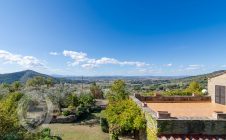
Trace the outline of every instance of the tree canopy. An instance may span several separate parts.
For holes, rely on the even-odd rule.
[[[129,95],[126,89],[126,83],[122,80],[116,80],[111,86],[110,91],[108,95],[109,102],[110,101],[116,101],[121,100],[128,99],[128,95]]]
[[[27,80],[26,85],[28,87],[33,87],[38,88],[43,85],[47,85],[45,86],[49,87],[53,85],[53,80],[51,78],[47,78],[39,76],[37,76],[31,79]]]
[[[90,91],[92,95],[95,99],[103,99],[103,92],[99,85],[95,84],[97,83],[95,82],[91,85],[90,90]]]
[[[0,139],[2,139],[7,135],[12,133],[18,130],[19,126],[19,124],[16,111],[17,104],[20,99],[21,99],[22,95],[23,94],[17,93],[9,93],[11,94],[6,97],[0,103],[0,133]]]
[[[196,94],[200,94],[201,92],[201,88],[198,82],[192,81],[194,82],[191,82],[187,88],[184,90],[187,92]]]
[[[112,103],[109,104],[105,111],[103,111],[103,115],[107,120],[109,124],[110,130],[111,133],[117,135],[124,131],[132,131],[139,130],[143,128],[145,128],[146,124],[145,118],[140,109],[131,99],[128,99],[124,100],[120,100],[116,102]]]

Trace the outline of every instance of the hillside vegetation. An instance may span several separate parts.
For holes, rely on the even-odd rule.
[[[16,81],[18,81],[22,83],[24,83],[29,79],[31,79],[38,76],[40,77],[49,78],[54,79],[52,80],[56,83],[64,82],[68,83],[77,82],[75,81],[74,81],[62,78],[57,78],[44,74],[39,73],[31,70],[24,70],[26,71],[14,72],[15,73],[0,74],[0,83],[6,83],[10,84]]]
[[[178,79],[175,79],[171,80],[171,83],[180,83],[187,84],[187,85],[193,81],[199,82],[198,83],[202,86],[200,87],[206,88],[207,86],[208,78],[214,77],[222,74],[226,72],[226,70],[219,70],[221,71],[216,71],[211,73],[200,75],[187,77]]]

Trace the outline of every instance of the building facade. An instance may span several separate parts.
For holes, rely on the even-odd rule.
[[[211,97],[213,103],[222,104],[222,105],[226,105],[226,73],[224,73],[224,74],[209,78],[208,81],[208,93]]]
[[[208,95],[204,96],[142,96],[139,94],[135,94],[132,98],[141,108],[145,114],[147,122],[147,132],[155,132],[157,137],[155,139],[162,140],[166,140],[171,139],[174,137],[185,139],[185,138],[192,139],[222,139],[226,139],[226,73],[222,74],[208,79]],[[145,140],[154,140],[154,139],[142,138]]]

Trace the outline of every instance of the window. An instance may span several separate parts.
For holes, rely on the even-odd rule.
[[[215,87],[215,102],[221,104],[225,105],[225,101],[226,99],[225,96],[226,98],[225,93],[225,86],[221,86],[217,85]]]

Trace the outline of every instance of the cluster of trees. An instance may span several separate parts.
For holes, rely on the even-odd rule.
[[[17,113],[16,107],[18,106],[18,102],[24,94],[24,93],[31,94],[35,91],[35,93],[47,95],[52,102],[59,108],[60,113],[66,116],[71,114],[75,115],[79,118],[82,119],[98,109],[95,105],[95,99],[103,99],[104,95],[102,90],[100,86],[95,83],[91,85],[89,93],[81,93],[77,92],[77,90],[74,85],[68,84],[54,84],[53,80],[49,78],[46,78],[38,76],[28,80],[26,83],[14,82],[11,84],[1,84],[0,87],[0,133],[0,139],[26,139],[35,139],[39,140],[43,139],[47,140],[56,139],[50,135],[50,130],[46,128],[46,130],[36,134],[32,134],[28,132],[20,126]],[[65,111],[62,111],[61,108],[69,108]]]
[[[26,130],[20,125],[17,115],[17,107],[20,100],[24,95],[21,93],[9,93],[9,94],[3,97],[0,101],[0,139],[3,140],[32,140],[30,139],[37,140],[56,140],[61,139],[50,135],[50,133],[47,135],[44,134],[44,131],[34,134],[35,133],[31,133]]]
[[[84,93],[79,95],[75,93],[70,93],[70,94],[66,96],[62,107],[62,104],[61,107],[68,108],[68,110],[64,111],[63,110],[63,115],[67,116],[70,115],[75,115],[79,118],[83,118],[91,113],[96,109],[94,97],[90,94],[88,93]]]
[[[29,87],[34,87],[36,89],[40,88],[41,86],[46,85],[48,88],[54,85],[53,79],[51,78],[46,78],[39,76],[37,76],[31,79],[28,79],[26,83],[26,86]]]
[[[137,80],[128,82],[131,84],[131,85],[134,91],[142,92],[157,91],[161,92],[162,91],[180,90],[184,90],[188,87],[190,83],[194,81],[198,82],[201,88],[203,89],[207,88],[207,80],[210,75],[216,75],[222,72],[216,72],[216,74],[210,74],[197,76],[182,78],[177,79],[161,80],[162,79],[156,80],[149,79],[147,80]]]
[[[4,84],[4,83],[0,85],[0,139],[3,140],[32,140],[30,139],[39,140],[56,140],[61,138],[55,137],[50,135],[50,129],[46,129],[40,132],[35,133],[31,133],[21,126],[18,117],[17,110],[18,104],[20,100],[25,94],[30,93],[32,94],[34,92],[29,92],[34,90],[37,93],[46,93],[46,95],[54,102],[52,103],[57,103],[64,102],[63,98],[64,97],[60,94],[69,93],[69,91],[74,91],[74,89],[68,89],[64,86],[59,85],[59,86],[54,87],[54,84],[52,79],[38,76],[28,80],[26,83],[14,82],[11,84]],[[80,104],[84,104],[86,105],[88,101],[84,99],[86,97],[81,97],[81,101],[80,99],[79,102]],[[74,102],[73,104],[75,104],[75,100]],[[71,104],[71,100],[70,103]]]
[[[186,89],[179,89],[171,90],[163,92],[164,95],[171,96],[177,95],[180,96],[190,96],[194,94],[195,95],[202,95],[201,89],[202,91],[202,89],[198,82],[193,81],[193,83],[192,81]]]
[[[15,82],[11,84],[2,84],[0,87],[2,93],[3,89],[7,91],[6,95],[0,97],[0,139],[6,140],[11,139],[25,140],[28,139],[40,140],[44,139],[47,140],[58,139],[50,135],[50,129],[46,129],[39,133],[34,134],[30,133],[26,130],[20,126],[19,121],[17,117],[17,113],[16,109],[18,105],[18,101],[24,96],[23,92],[30,91],[27,93],[31,94],[33,90],[38,93],[47,95],[52,102],[59,108],[60,113],[66,116],[69,115],[75,115],[80,119],[84,118],[91,113],[98,109],[95,105],[95,99],[102,99],[106,98],[109,100],[109,104],[106,109],[102,113],[102,119],[101,123],[105,132],[109,132],[112,139],[117,140],[120,135],[127,134],[133,134],[136,138],[138,130],[146,128],[146,123],[144,115],[140,109],[129,97],[129,92],[127,91],[126,84],[123,80],[116,80],[111,86],[109,92],[105,95],[100,86],[94,83],[90,86],[90,93],[79,93],[76,88],[69,84],[55,84],[51,79],[38,76],[28,80],[24,85],[19,82]],[[63,108],[67,108],[67,110],[63,112]]]
[[[108,94],[109,105],[107,106],[106,110],[102,111],[102,115],[103,117],[101,122],[102,126],[102,130],[107,131],[109,131],[111,140],[118,140],[119,136],[126,133],[133,133],[136,138],[137,134],[137,133],[140,129],[144,129],[146,126],[146,122],[143,114],[138,106],[130,99],[129,100],[129,95],[127,91],[126,90],[126,86],[125,82],[121,80],[116,80],[112,85]]]
[[[18,81],[13,82],[12,84],[8,84],[4,83],[0,85],[0,89],[2,93],[2,90],[4,90],[3,93],[5,92],[9,93],[10,92],[16,92],[20,91],[23,87],[23,85]]]
[[[180,88],[174,89],[168,90],[170,89],[160,92],[162,95],[171,96],[190,96],[194,94],[197,95],[202,95],[202,89],[199,83],[194,81],[190,83],[186,88],[182,89]],[[151,96],[155,95],[156,90],[155,92],[155,90],[150,90],[152,91],[143,92],[142,95],[145,96]]]
[[[50,87],[54,85],[53,79],[49,78],[45,78],[40,76],[38,76],[31,79],[28,79],[26,83],[24,84],[18,81],[13,82],[12,84],[2,83],[0,86],[0,90],[1,94],[4,93],[20,92],[26,88],[30,88],[37,89],[37,90],[41,88],[41,86],[45,86],[49,88]]]

